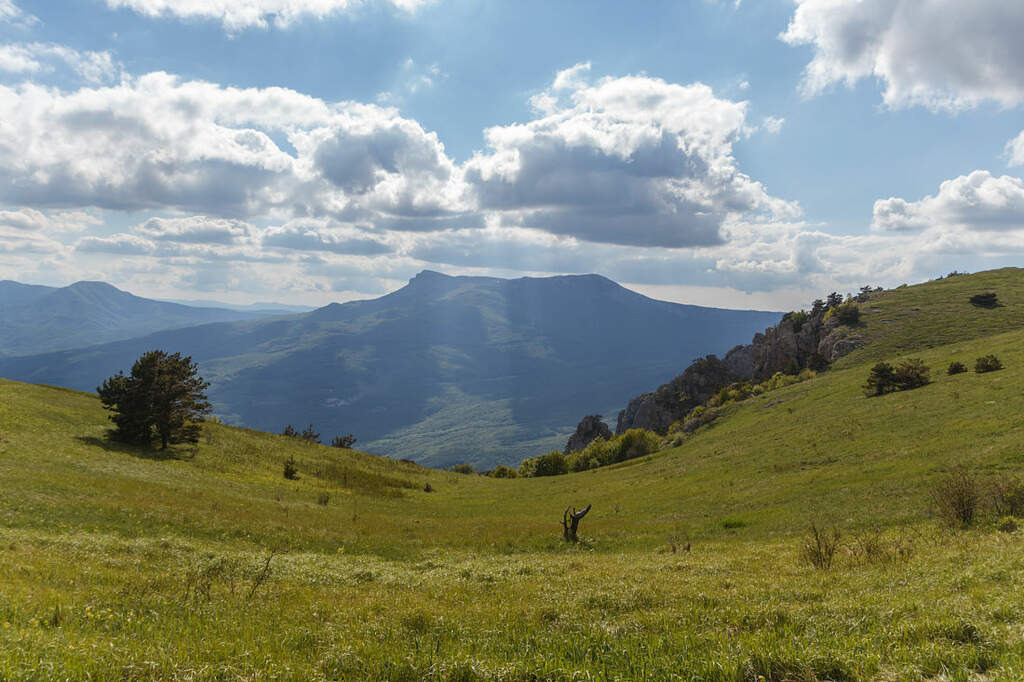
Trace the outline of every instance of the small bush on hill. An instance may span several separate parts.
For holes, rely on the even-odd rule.
[[[800,554],[802,560],[820,570],[826,570],[832,567],[835,554],[839,546],[840,534],[837,528],[833,527],[830,532],[818,528],[816,524],[812,523],[803,541]]]
[[[951,471],[941,478],[932,488],[931,497],[934,509],[938,516],[952,526],[968,527],[973,522],[981,501],[981,487],[976,475],[965,467],[960,467]]]
[[[798,311],[792,312],[787,315],[792,324],[794,333],[799,333],[808,318],[808,314],[805,311],[802,310]]]
[[[988,292],[971,296],[969,300],[971,304],[977,307],[990,308],[994,308],[998,306],[997,294],[993,292]]]
[[[291,480],[296,480],[299,478],[297,464],[293,455],[284,461],[283,474],[284,478]]]
[[[317,503],[322,506],[328,505],[330,498],[330,494],[327,492],[320,492],[317,497]]]
[[[351,433],[345,436],[336,436],[332,441],[330,446],[343,449],[351,449],[358,439]]]
[[[517,471],[505,465],[500,465],[486,474],[493,478],[497,478],[510,479],[519,477]]]
[[[983,373],[1000,370],[1003,366],[1000,360],[994,355],[990,354],[976,359],[974,370],[977,373]]]
[[[953,375],[966,372],[967,370],[966,366],[962,363],[958,361],[952,361],[947,370],[947,375]]]
[[[908,390],[930,384],[929,369],[920,359],[912,358],[901,362],[896,366],[894,375],[896,384],[898,390]]]
[[[554,450],[537,458],[533,475],[538,477],[545,476],[554,476],[568,473],[569,469],[567,459],[561,451]]]
[[[895,383],[895,370],[888,362],[880,361],[873,366],[871,370],[867,381],[863,388],[867,396],[877,396],[892,392],[896,390]]]
[[[876,396],[897,391],[908,390],[926,385],[930,382],[929,369],[920,359],[912,358],[901,362],[895,367],[883,361],[878,363],[872,368],[864,388],[865,394],[869,396]]]
[[[990,480],[988,486],[988,494],[989,504],[995,516],[1000,517],[1010,516],[1024,518],[1024,481],[1015,476],[1002,476]]]
[[[840,324],[847,325],[854,325],[858,323],[860,314],[859,307],[855,301],[849,300],[837,306],[830,311],[832,315],[836,317]]]
[[[470,474],[475,474],[476,472],[474,468],[471,464],[465,463],[460,463],[452,466],[451,470],[456,473],[469,475]]]

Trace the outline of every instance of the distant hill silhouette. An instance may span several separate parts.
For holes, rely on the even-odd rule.
[[[189,306],[138,297],[104,282],[84,281],[60,288],[23,284],[11,281],[0,282],[0,355],[22,355],[82,347],[141,336],[158,331],[219,321],[253,319],[269,314],[261,311],[242,311]]]
[[[80,350],[0,360],[0,376],[91,390],[105,377],[130,366],[138,354],[156,348],[192,355],[209,381],[216,413],[228,422],[278,432],[287,424],[313,424],[327,439],[349,431],[359,436],[359,448],[438,466],[467,461],[482,467],[513,462],[547,449],[561,449],[582,413],[612,414],[632,396],[684,368],[698,355],[725,351],[779,320],[780,313],[725,310],[655,301],[597,275],[513,279],[454,277],[424,270],[401,289],[378,299],[330,305],[308,313],[279,318],[203,325]]]

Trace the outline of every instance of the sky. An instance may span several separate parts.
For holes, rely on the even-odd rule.
[[[0,279],[57,286],[93,278],[148,297],[317,305],[378,296],[401,287],[420,270],[504,277],[599,273],[654,298],[721,307],[785,310],[804,307],[825,293],[924,281],[950,273],[1024,264],[1024,3],[993,0],[654,0],[648,2],[517,0],[0,0]]]

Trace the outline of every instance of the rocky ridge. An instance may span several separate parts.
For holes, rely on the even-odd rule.
[[[686,416],[695,407],[703,403],[724,387],[738,381],[760,382],[779,372],[795,373],[804,368],[822,369],[839,358],[862,346],[863,342],[855,327],[841,324],[837,316],[829,314],[830,308],[816,304],[810,312],[787,313],[777,325],[753,336],[752,343],[734,347],[722,358],[712,355],[696,360],[681,374],[653,391],[634,397],[618,415],[616,435],[633,428],[641,428],[664,434],[672,424]]]

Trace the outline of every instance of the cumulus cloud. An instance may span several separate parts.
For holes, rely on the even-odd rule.
[[[89,236],[81,238],[75,245],[75,250],[84,253],[99,253],[121,255],[151,255],[157,250],[152,241],[137,236],[126,234],[119,234],[111,237],[99,237]]]
[[[461,194],[458,174],[436,136],[389,108],[348,102],[332,104],[283,88],[235,89],[204,82],[185,82],[159,71],[105,88],[84,88],[68,93],[28,83],[0,90],[0,201],[33,206],[92,206],[116,210],[167,209],[225,217],[324,214],[372,225],[375,217],[440,216],[452,209]],[[295,152],[283,150],[271,136],[286,139]]]
[[[34,75],[53,72],[59,66],[67,67],[80,78],[91,83],[106,83],[114,80],[120,71],[109,51],[79,51],[60,44],[48,44],[36,42],[0,45],[0,70],[15,74]]]
[[[1024,72],[1018,67],[1024,60],[1024,3],[1004,0],[860,0],[852,3],[833,0],[796,0],[797,8],[786,31],[779,37],[790,45],[813,45],[815,55],[805,70],[802,89],[811,96],[838,82],[851,86],[862,78],[874,77],[884,82],[884,102],[892,108],[919,105],[934,109],[957,110],[976,106],[983,101],[993,101],[1007,107],[1024,103]]]
[[[325,221],[296,220],[279,227],[271,227],[264,231],[262,238],[262,245],[301,251],[316,251],[365,256],[373,256],[392,252],[393,248],[377,239],[370,238],[358,230],[330,225]]]
[[[872,229],[879,232],[918,231],[932,228],[957,229],[988,232],[1002,232],[1024,230],[1024,179],[1006,175],[997,177],[986,171],[979,170],[942,183],[937,194],[917,201],[908,201],[895,197],[875,202]]]
[[[22,208],[17,210],[0,210],[0,225],[27,231],[54,232],[80,232],[91,226],[102,224],[102,220],[97,217],[84,212],[76,211],[51,213],[47,214],[31,208]]]
[[[282,29],[303,18],[323,20],[333,15],[351,12],[367,4],[368,0],[107,0],[107,5],[112,8],[127,8],[147,17],[158,18],[197,19],[219,21],[227,31],[234,32],[250,28],[266,28],[271,24]],[[424,4],[427,0],[379,0],[379,2],[403,11],[412,12]]]
[[[1009,165],[1016,166],[1024,165],[1024,131],[1019,135],[1007,143],[1006,147],[1006,151],[1009,158]]]
[[[135,228],[135,232],[153,240],[190,243],[237,244],[247,239],[252,229],[248,223],[238,220],[211,218],[204,216],[193,216],[185,218],[152,218]]]
[[[0,0],[0,23],[8,23],[18,25],[30,25],[37,22],[37,18],[21,9],[11,0]]]
[[[697,246],[722,242],[720,227],[729,216],[760,213],[775,217],[799,215],[798,205],[769,196],[762,185],[740,172],[732,155],[732,143],[745,133],[746,103],[719,99],[705,84],[679,85],[648,77],[604,78],[591,85],[584,80],[590,65],[580,64],[558,74],[551,88],[530,101],[540,116],[529,123],[492,127],[485,132],[488,150],[475,156],[465,166],[465,180],[473,187],[480,209],[503,212],[505,222],[597,242],[652,246]]]

